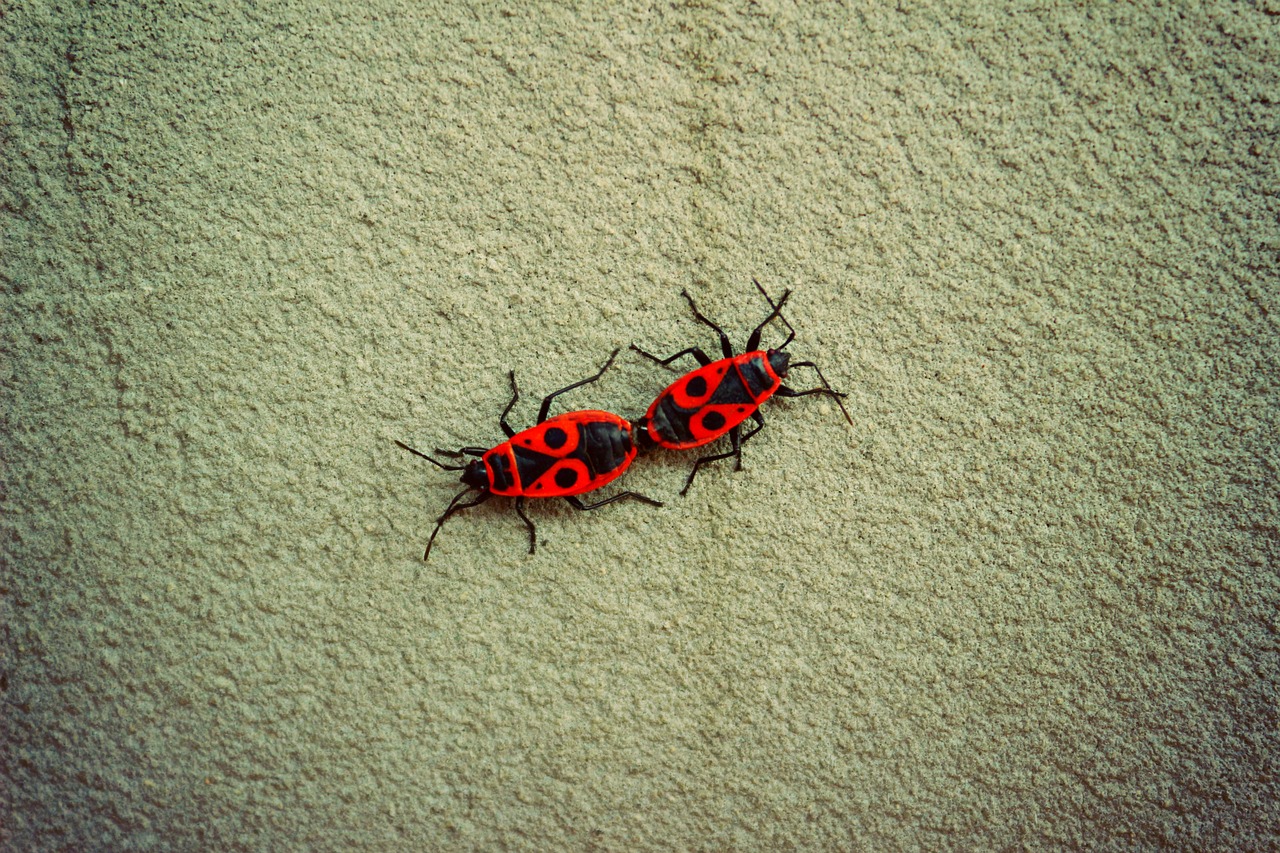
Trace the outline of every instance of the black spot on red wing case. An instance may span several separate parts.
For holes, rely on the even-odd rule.
[[[564,446],[568,439],[568,434],[562,429],[558,427],[551,427],[544,431],[543,435],[543,439],[548,448],[555,450]]]

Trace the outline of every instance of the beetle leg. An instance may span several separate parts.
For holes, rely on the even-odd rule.
[[[518,400],[518,390],[513,369],[508,373],[513,395],[511,400],[501,414],[499,420],[500,426],[505,434],[509,438],[513,437],[516,433],[510,426],[507,421],[507,417]]]
[[[723,353],[725,358],[732,358],[735,354],[731,343],[725,332],[716,324],[701,313],[692,299],[687,290],[682,290],[682,294],[690,306],[695,318],[715,331],[719,337]]]
[[[572,384],[553,392],[543,399],[536,422],[541,425],[547,418],[551,402],[558,396],[568,391],[598,380],[612,364],[620,349],[615,349],[611,354],[606,362],[595,375]]]
[[[479,505],[489,499],[493,493],[483,490],[475,500],[459,503],[461,499],[473,490],[468,488],[455,496],[438,520],[425,549],[423,560],[427,560],[434,541],[445,521],[453,515],[462,510]]]
[[[694,357],[702,367],[712,363],[712,359],[699,347],[691,347],[680,351],[664,359],[650,353],[633,344],[629,347],[636,352],[663,366],[668,366],[677,359],[683,356],[690,355]]]
[[[731,457],[736,457],[735,470],[741,470],[741,426],[736,426],[728,433],[733,448],[726,452],[699,458],[695,463],[688,477],[685,485],[680,492],[682,496],[686,494],[692,483],[699,469],[703,464]],[[753,435],[762,427],[758,427],[748,435]]]
[[[528,530],[530,542],[530,554],[535,553],[536,547],[536,535],[535,528],[532,522],[524,512],[524,497],[518,497],[515,501],[515,508],[517,513],[524,522]]]
[[[655,506],[664,506],[661,502],[638,493],[629,491],[625,491],[591,504],[585,504],[576,496],[565,496],[565,500],[576,509],[580,511],[593,510],[625,498],[633,498]]]
[[[749,432],[742,436],[740,444],[745,445],[746,441],[763,429],[765,422],[763,416],[758,409],[752,413],[752,418],[756,421],[757,426]],[[741,456],[739,452],[738,461],[735,470],[741,470]]]

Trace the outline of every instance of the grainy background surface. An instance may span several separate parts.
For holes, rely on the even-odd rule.
[[[3,12],[2,379],[4,388],[0,840],[8,849],[962,849],[1075,847],[1273,848],[1278,845],[1279,400],[1278,6],[1265,2],[972,10],[973,3],[612,5],[361,3],[10,3]],[[394,448],[393,437],[428,447],[495,443],[510,368],[528,394],[512,420],[528,424],[543,393],[589,373],[618,345],[669,351],[713,340],[686,315],[683,287],[740,342],[765,313],[750,277],[792,297],[796,357],[815,359],[847,397],[856,427],[819,399],[773,402],[738,474],[712,467],[679,499],[687,458],[663,453],[637,463],[623,484],[667,500],[664,509],[622,503],[585,516],[560,505],[533,507],[543,545],[530,558],[520,522],[500,500],[451,521],[426,566],[417,558],[455,480]],[[567,404],[637,413],[670,376],[632,356]]]

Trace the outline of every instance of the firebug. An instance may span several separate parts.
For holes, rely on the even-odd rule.
[[[425,550],[423,560],[428,559],[435,538],[446,520],[462,510],[482,504],[494,495],[515,497],[515,510],[529,530],[529,554],[536,553],[536,528],[524,511],[525,498],[563,498],[577,510],[592,510],[628,497],[661,507],[661,502],[628,490],[588,505],[576,496],[596,489],[621,476],[639,452],[631,423],[619,416],[602,410],[574,411],[548,418],[551,403],[558,395],[598,380],[612,364],[619,351],[615,350],[597,374],[556,391],[543,398],[535,425],[518,433],[506,421],[519,396],[513,370],[509,374],[513,397],[500,416],[499,425],[508,438],[493,448],[464,447],[457,451],[435,450],[439,454],[455,457],[476,457],[461,465],[446,464],[397,440],[395,444],[446,471],[462,471],[461,481],[468,487],[456,495],[438,519]],[[462,500],[473,493],[477,493],[471,500]]]
[[[697,320],[717,332],[724,358],[714,361],[697,345],[661,359],[632,344],[631,349],[666,367],[683,356],[692,356],[701,366],[675,381],[659,394],[637,426],[637,440],[643,449],[655,446],[680,450],[703,446],[727,434],[732,442],[730,451],[698,458],[680,494],[686,494],[702,464],[734,456],[736,471],[741,469],[741,446],[765,425],[758,407],[771,396],[794,397],[823,394],[834,399],[852,426],[852,420],[842,402],[843,394],[833,390],[815,363],[808,361],[791,362],[785,348],[797,334],[781,312],[792,292],[787,290],[776,305],[757,280],[752,280],[773,309],[748,338],[745,352],[736,355],[725,331],[701,313],[686,289],[682,293]],[[798,392],[782,384],[791,369],[799,367],[813,368],[823,386]],[[764,329],[776,318],[790,330],[786,339],[777,347],[764,350],[758,349]],[[756,426],[743,436],[741,424],[750,417]]]

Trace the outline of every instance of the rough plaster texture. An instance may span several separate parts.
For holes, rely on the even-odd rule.
[[[0,840],[8,849],[743,849],[1274,848],[1280,844],[1277,780],[1278,575],[1278,9],[1274,3],[1120,4],[788,4],[406,4],[10,3],[3,12],[3,335],[2,726]],[[681,287],[741,340],[764,312],[750,277],[793,295],[794,350],[847,392],[855,428],[818,399],[773,402],[739,473],[709,468],[682,500],[685,456],[642,458],[622,483],[666,500],[663,509],[623,504],[582,516],[561,505],[533,507],[543,544],[530,558],[520,522],[500,500],[450,522],[425,566],[419,552],[455,480],[394,448],[396,438],[429,447],[495,443],[510,368],[529,394],[513,419],[527,424],[542,393],[589,373],[611,349],[635,341],[658,351],[714,342],[686,316]],[[631,356],[573,404],[637,413],[670,376]]]

